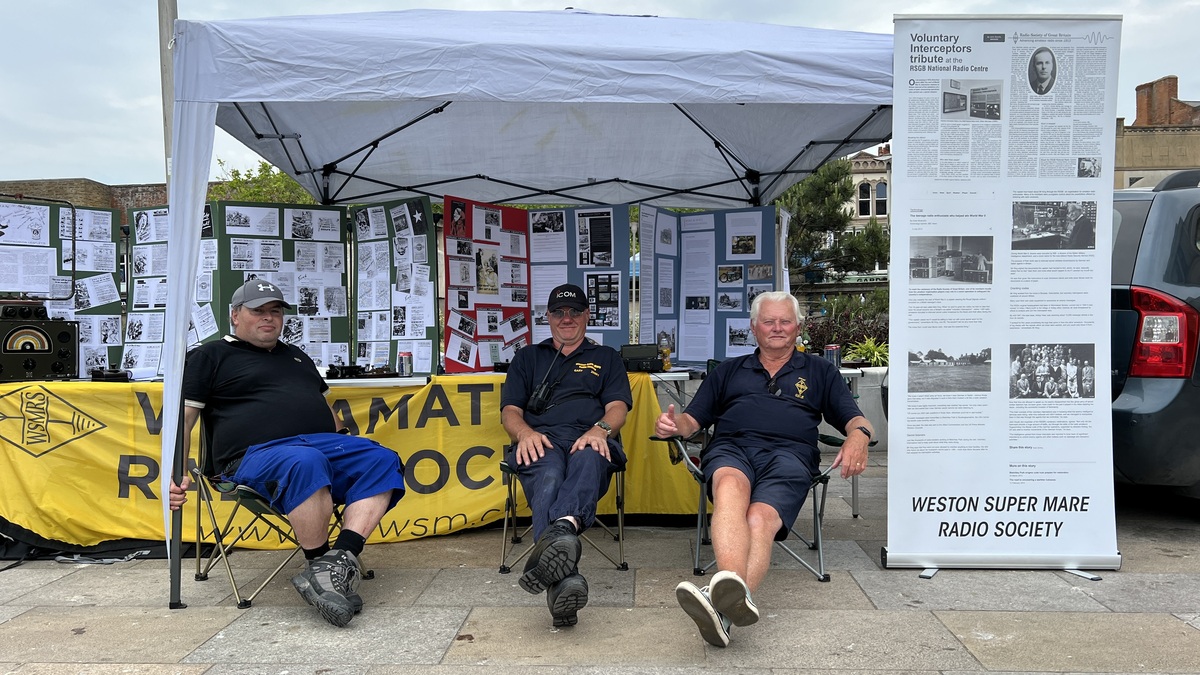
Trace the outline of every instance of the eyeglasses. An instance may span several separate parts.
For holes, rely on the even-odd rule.
[[[550,317],[560,320],[568,316],[573,319],[581,316],[584,312],[584,310],[579,310],[570,308],[568,309],[557,309],[549,312]]]
[[[767,390],[770,395],[777,396],[781,396],[781,389],[777,383],[776,378],[772,377],[769,381],[767,385]]]

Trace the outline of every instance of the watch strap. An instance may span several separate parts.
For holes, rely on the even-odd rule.
[[[861,425],[854,428],[864,433],[867,436],[868,440],[872,440],[872,434],[870,430],[866,427]]]

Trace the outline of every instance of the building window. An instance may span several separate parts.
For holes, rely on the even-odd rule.
[[[862,182],[858,188],[857,213],[859,217],[869,217],[871,214],[871,190],[869,182]]]
[[[881,182],[875,186],[875,216],[885,216],[888,214],[887,201],[887,183]]]

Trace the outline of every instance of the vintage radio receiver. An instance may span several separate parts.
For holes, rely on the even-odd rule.
[[[31,321],[0,319],[0,382],[15,382],[31,380],[52,380],[72,379],[78,377],[79,348],[79,333],[78,322],[55,320]]]
[[[622,345],[620,352],[628,372],[663,372],[663,361],[655,345],[632,344],[634,345]]]

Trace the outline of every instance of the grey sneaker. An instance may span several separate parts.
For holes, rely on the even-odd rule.
[[[341,627],[347,625],[356,613],[361,610],[362,602],[356,591],[361,579],[361,572],[357,558],[349,551],[334,549],[309,562],[304,570],[292,579],[293,585],[309,605],[316,607],[323,618],[331,624]]]
[[[560,519],[548,527],[542,534],[530,555],[518,584],[530,594],[537,594],[544,591],[551,585],[562,580],[575,572],[582,548],[574,527],[569,521]]]
[[[553,626],[558,627],[574,626],[578,623],[577,611],[585,606],[588,601],[588,585],[585,578],[576,572],[553,584],[547,590],[547,603],[553,618]]]
[[[720,571],[712,577],[710,584],[712,602],[717,612],[726,617],[736,626],[747,626],[759,621],[759,613],[751,598],[748,588],[742,579],[735,573],[731,571]]]
[[[709,587],[699,588],[689,582],[681,582],[676,589],[677,600],[686,613],[691,617],[696,624],[703,639],[710,644],[719,647],[727,647],[729,642],[730,621],[719,613],[714,608],[709,595]]]

